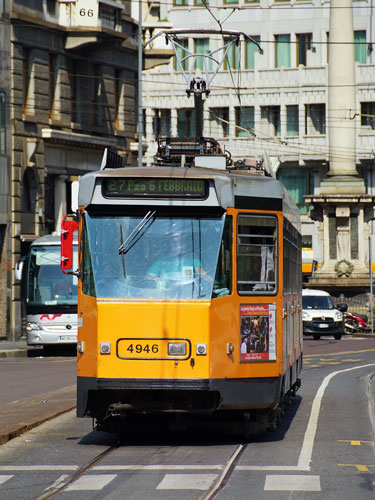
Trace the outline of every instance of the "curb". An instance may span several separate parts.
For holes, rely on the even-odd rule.
[[[26,349],[9,349],[11,350],[6,350],[0,351],[0,359],[8,358],[13,357],[27,357],[28,353],[28,350]]]
[[[0,410],[0,446],[5,443],[42,424],[76,408],[76,386],[71,386],[61,390],[41,395],[23,400],[14,404],[9,404]]]

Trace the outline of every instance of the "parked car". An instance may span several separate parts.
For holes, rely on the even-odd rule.
[[[343,313],[337,309],[329,293],[322,290],[305,289],[302,291],[303,333],[306,336],[311,336],[316,340],[320,339],[321,335],[331,335],[337,340],[341,339],[344,332],[344,326]]]

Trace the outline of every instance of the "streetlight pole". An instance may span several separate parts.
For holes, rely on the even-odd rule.
[[[374,239],[375,235],[373,234],[372,233],[373,223],[372,221],[370,222],[371,226],[371,233],[369,237],[369,256],[370,278],[370,309],[371,327],[371,331],[372,335],[374,333],[373,308],[373,272],[372,268],[373,260],[373,251]]]
[[[142,0],[138,0],[139,13],[138,32],[138,167],[142,167],[143,147],[143,120],[142,97],[142,79],[143,57],[143,46],[142,42],[143,38],[142,29]]]

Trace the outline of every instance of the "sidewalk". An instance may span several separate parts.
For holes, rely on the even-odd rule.
[[[20,400],[16,400],[17,396],[15,394],[15,401],[0,407],[0,446],[12,439],[47,421],[52,419],[75,408],[76,406],[76,385],[60,389],[56,391]],[[16,357],[28,357],[28,351],[26,340],[12,341],[0,341],[0,359]],[[35,349],[34,357],[38,350],[42,356],[43,349],[31,348],[31,357],[33,357],[33,352]]]
[[[0,340],[0,358],[15,357],[27,357],[27,345],[26,340],[13,341],[15,342],[4,340]]]

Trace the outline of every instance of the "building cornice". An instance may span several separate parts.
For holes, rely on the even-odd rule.
[[[49,128],[42,128],[42,138],[49,143],[68,145],[81,148],[84,147],[92,149],[102,149],[106,147],[110,147],[116,149],[118,148],[118,144],[115,139],[107,138],[100,136],[62,131]]]

